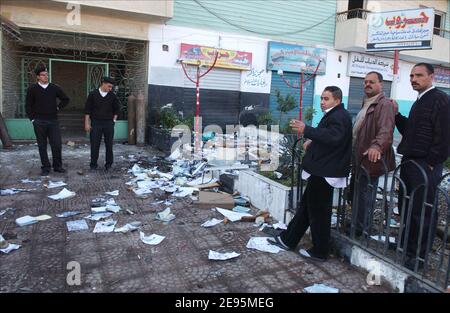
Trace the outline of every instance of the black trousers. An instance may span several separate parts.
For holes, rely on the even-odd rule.
[[[38,145],[40,158],[42,165],[42,169],[50,169],[51,167],[48,156],[47,151],[47,144],[49,141],[51,147],[52,155],[52,162],[53,168],[62,168],[62,159],[61,136],[60,129],[58,120],[35,119],[33,123],[34,130],[36,138]]]
[[[424,258],[426,254],[428,238],[431,242],[430,249],[435,236],[438,219],[438,215],[435,210],[433,218],[431,206],[424,206],[424,217],[423,228],[421,225],[422,208],[424,200],[424,188],[422,187],[415,192],[413,198],[410,227],[408,234],[408,238],[406,252],[408,257],[413,258],[417,257],[417,251],[420,242],[419,257]],[[414,159],[423,169],[426,175],[428,181],[428,185],[426,199],[427,203],[433,204],[437,188],[441,178],[443,169],[443,164],[437,165],[431,170],[426,162],[422,160]],[[400,177],[405,184],[406,188],[406,195],[410,195],[414,188],[424,183],[424,177],[421,171],[413,163],[409,162],[401,166]],[[406,236],[406,225],[409,208],[409,199],[404,199],[405,191],[400,183],[399,198],[399,209],[401,210],[404,201],[405,203],[405,211],[403,215],[403,221],[405,228],[402,234],[401,243],[403,248]],[[419,240],[421,227],[423,231],[421,239]],[[410,160],[403,157],[402,162]],[[430,230],[431,233],[429,237]]]
[[[113,152],[112,145],[113,147],[114,128],[114,124],[113,120],[97,120],[93,119],[95,120],[91,120],[91,126],[92,128],[90,133],[91,155],[90,167],[97,167],[97,163],[99,155],[99,152],[102,136],[104,137],[105,149],[106,151],[105,166],[110,168],[113,163]]]
[[[310,226],[313,245],[312,251],[315,256],[325,258],[328,256],[330,236],[332,205],[333,191],[333,187],[329,185],[323,177],[311,175],[308,179],[307,186],[302,196],[300,207],[289,224],[286,230],[280,234],[282,241],[288,246],[294,250],[307,230]]]
[[[351,180],[355,180],[350,183],[354,183],[354,189],[355,195],[353,196],[352,211],[352,222],[357,232],[358,231],[369,230],[371,225],[375,202],[376,202],[376,193],[379,181],[379,177],[371,177],[361,173],[357,182],[356,178],[353,174]]]

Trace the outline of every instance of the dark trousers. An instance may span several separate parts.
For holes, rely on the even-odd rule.
[[[371,177],[361,173],[357,181],[353,174],[351,180],[354,180],[354,190],[355,194],[353,197],[354,201],[352,205],[352,223],[357,231],[369,230],[374,210],[374,206],[376,201],[376,194],[378,185],[379,177]]]
[[[61,168],[62,166],[61,137],[59,123],[57,119],[53,120],[35,119],[33,123],[34,130],[36,138],[38,145],[40,158],[42,165],[42,169],[50,169],[51,167],[48,156],[47,151],[47,142],[49,142],[51,147],[52,155],[52,162],[53,168]]]
[[[280,234],[282,241],[288,246],[294,250],[307,230],[310,226],[313,245],[313,254],[318,257],[326,258],[328,254],[330,234],[333,191],[333,187],[328,184],[324,178],[311,175],[308,179],[307,185],[301,199],[300,207],[289,224],[286,230]]]
[[[91,155],[90,167],[97,167],[97,163],[99,155],[99,151],[102,137],[103,134],[104,140],[106,153],[105,164],[106,167],[110,167],[113,163],[113,152],[112,145],[113,147],[114,127],[114,122],[111,120],[91,120],[91,124],[92,128],[90,133]]]
[[[418,247],[420,242],[419,257],[424,258],[426,254],[428,239],[431,241],[430,249],[435,236],[438,219],[438,215],[435,210],[433,217],[431,206],[424,206],[424,220],[422,230],[422,237],[419,241],[421,226],[421,221],[422,209],[424,201],[424,188],[420,187],[415,193],[412,199],[411,218],[406,251],[408,257],[415,258]],[[428,180],[428,185],[426,198],[426,202],[433,205],[436,191],[442,175],[443,168],[442,164],[437,165],[431,170],[424,160],[415,160],[423,169]],[[406,189],[406,195],[410,196],[412,191],[419,185],[424,183],[424,176],[414,163],[408,162],[401,167],[400,174],[401,180],[405,183]],[[400,183],[399,198],[399,209],[401,210],[404,201],[405,209],[403,216],[403,222],[405,226],[404,230],[402,234],[401,243],[403,248],[406,236],[406,226],[410,202],[408,199],[404,199],[405,193]],[[403,158],[402,162],[406,162],[408,158]],[[428,235],[431,230],[431,237]]]

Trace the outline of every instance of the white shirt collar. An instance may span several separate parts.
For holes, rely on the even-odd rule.
[[[102,97],[105,97],[108,93],[109,92],[105,92],[100,89],[102,88],[100,88],[98,89]]]
[[[48,87],[49,83],[45,84],[43,84],[40,82],[37,83],[43,88],[46,89]]]
[[[338,105],[337,105],[325,110],[324,111],[325,114],[332,110],[334,108],[340,105],[339,103]]]
[[[418,96],[417,100],[418,100],[426,93],[432,89],[436,87],[432,85],[432,86],[427,89],[421,93],[418,94]]]

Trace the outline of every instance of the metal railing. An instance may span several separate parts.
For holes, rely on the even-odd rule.
[[[359,9],[354,9],[337,13],[336,16],[336,21],[339,22],[343,22],[348,20],[351,19],[357,18],[365,20],[367,19],[367,14],[371,12],[371,11],[363,9],[357,8]]]
[[[337,216],[336,235],[347,240],[373,255],[413,276],[434,291],[441,292],[445,291],[450,284],[450,238],[449,234],[450,220],[450,197],[449,193],[450,179],[450,173],[444,174],[437,185],[434,197],[427,197],[428,188],[433,182],[428,180],[427,169],[423,168],[421,164],[413,160],[404,161],[392,172],[388,172],[386,164],[383,159],[384,174],[379,177],[371,177],[368,170],[361,164],[345,189],[339,189],[337,203],[334,207]],[[296,212],[300,206],[302,192],[306,183],[301,180],[302,163],[296,144],[292,147],[292,183],[297,176],[296,185],[291,187],[290,203],[287,211]],[[400,175],[402,167],[409,172],[415,171],[417,177],[422,177],[421,182],[413,186]],[[295,187],[298,193],[294,197]]]

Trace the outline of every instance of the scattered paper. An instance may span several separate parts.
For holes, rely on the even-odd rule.
[[[110,212],[103,212],[101,213],[97,213],[91,214],[83,218],[88,219],[94,221],[98,221],[104,218],[110,217],[110,216],[114,214]]]
[[[253,215],[246,213],[242,213],[234,212],[230,210],[220,208],[216,208],[217,211],[226,217],[232,222],[238,221],[241,220],[242,217],[250,217]]]
[[[278,222],[278,223],[272,225],[274,229],[280,229],[285,230],[287,229],[287,225],[282,222]]]
[[[2,249],[0,249],[0,251],[6,254],[7,254],[12,251],[20,248],[21,246],[16,244],[12,244],[10,242],[9,244],[6,248]]]
[[[44,184],[45,187],[49,189],[56,188],[64,186],[67,186],[67,184],[62,181],[52,182],[54,181],[49,181],[49,183],[48,184]]]
[[[117,221],[109,220],[108,220],[101,222],[97,222],[93,231],[93,233],[106,233],[113,232]]]
[[[37,223],[39,221],[35,219],[37,218],[27,215],[16,219],[15,221],[18,226],[25,226]]]
[[[378,241],[385,242],[386,238],[384,235],[378,236],[380,235],[374,235],[370,237],[372,238],[371,239]],[[396,240],[395,242],[395,237],[389,237],[389,242],[395,244]]]
[[[200,225],[203,227],[210,227],[214,226],[223,222],[223,220],[219,220],[215,218],[213,218],[207,221]]]
[[[190,187],[180,187],[177,189],[179,190],[174,193],[173,192],[173,196],[178,197],[185,197],[189,195],[192,195],[192,193],[199,190],[198,188]]]
[[[4,215],[5,214],[9,211],[15,211],[15,209],[13,208],[7,208],[1,211],[0,212],[0,216]]]
[[[232,210],[232,211],[240,213],[246,213],[250,212],[250,208],[249,208],[242,206],[239,205],[235,207]]]
[[[69,190],[65,188],[57,194],[49,196],[47,196],[51,199],[55,200],[59,200],[71,198],[75,196],[76,194],[76,193]]]
[[[255,249],[260,251],[272,253],[276,253],[285,251],[287,251],[277,246],[271,244],[266,240],[271,237],[251,237],[249,241],[246,246],[247,248],[251,249]]]
[[[118,196],[119,194],[119,190],[115,190],[110,192],[105,192],[105,194],[112,196]]]
[[[209,252],[208,259],[213,260],[226,260],[240,256],[240,254],[235,252],[226,253],[222,253],[211,250],[209,250]]]
[[[135,221],[127,224],[119,228],[115,228],[114,231],[114,232],[118,232],[125,233],[137,230],[141,224],[141,222],[137,221]]]
[[[30,191],[35,189],[25,189],[11,188],[9,189],[0,189],[0,196],[4,196],[16,194],[20,192]]]
[[[22,179],[21,182],[24,183],[41,183],[41,180],[34,180],[26,179]]]
[[[77,220],[73,221],[67,221],[66,224],[69,232],[72,231],[88,230],[89,228],[85,220]]]
[[[74,216],[79,214],[82,212],[76,211],[66,211],[68,212],[64,212],[60,214],[56,214],[56,216],[60,218],[64,218]]]
[[[146,235],[142,232],[140,232],[140,238],[143,243],[150,245],[156,245],[162,242],[165,238],[164,236],[156,235],[158,234],[153,234],[149,236],[144,236]]]
[[[46,215],[41,215],[34,218],[38,221],[44,221],[52,218],[50,217],[52,216]]]
[[[171,212],[170,206],[163,211],[156,214],[156,219],[160,220],[164,222],[169,222],[174,219],[175,219],[176,216],[172,213]]]
[[[305,292],[310,293],[339,293],[339,289],[327,286],[328,285],[322,284],[313,284],[315,285],[304,288]]]

